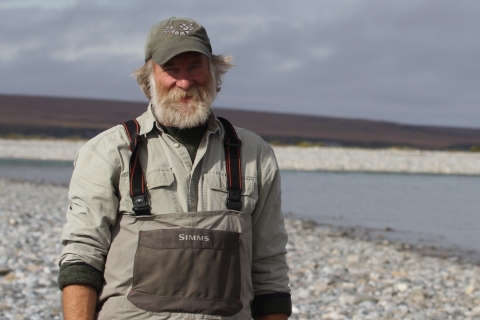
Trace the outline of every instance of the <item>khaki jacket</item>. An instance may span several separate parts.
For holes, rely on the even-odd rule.
[[[132,200],[129,195],[129,140],[122,125],[117,125],[87,142],[78,152],[69,191],[69,207],[67,211],[67,221],[62,234],[63,251],[60,257],[60,264],[83,262],[103,272],[107,256],[112,243],[112,231],[117,224],[119,216],[134,216]],[[173,216],[187,213],[226,210],[227,187],[222,126],[212,113],[209,119],[207,130],[200,144],[193,164],[186,148],[164,132],[156,122],[150,105],[148,110],[137,119],[141,127],[140,134],[145,136],[139,154],[147,185],[152,214]],[[281,186],[279,170],[272,148],[257,135],[244,129],[236,128],[237,135],[242,141],[241,153],[243,182],[241,215],[248,217],[248,232],[244,232],[248,246],[246,256],[249,261],[243,263],[251,267],[249,293],[241,292],[245,315],[254,296],[279,292],[289,292],[288,266],[285,259],[287,239],[281,207]]]

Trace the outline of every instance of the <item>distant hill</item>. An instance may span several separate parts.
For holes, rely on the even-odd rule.
[[[406,125],[390,122],[362,120],[304,115],[298,115],[264,112],[260,112],[215,108],[215,113],[228,119],[236,126],[245,128],[255,132],[268,141],[287,144],[302,142],[320,143],[330,145],[368,147],[409,147],[421,149],[457,149],[466,150],[480,145],[480,129]],[[6,95],[0,95],[0,136],[42,136],[62,138],[71,137],[90,138],[102,131],[123,121],[136,117],[146,110],[147,102],[134,102],[65,98]]]

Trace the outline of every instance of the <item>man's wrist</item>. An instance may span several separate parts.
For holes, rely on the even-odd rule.
[[[254,319],[268,320],[287,319],[291,315],[292,309],[291,297],[289,293],[279,292],[275,293],[255,296],[251,307],[252,315]],[[279,317],[271,317],[273,316],[281,316]]]
[[[64,319],[67,320],[92,320],[95,318],[95,314],[97,301],[97,294],[96,290],[92,287],[88,285],[80,284],[73,284],[67,286],[63,288],[62,295],[62,304]]]

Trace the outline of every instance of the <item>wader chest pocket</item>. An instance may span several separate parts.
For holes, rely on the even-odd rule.
[[[135,256],[133,282],[133,286],[128,296],[129,301],[139,308],[151,312],[182,312],[226,316],[231,316],[239,312],[243,307],[240,297],[241,288],[240,259],[240,234],[236,232],[188,228],[179,229],[165,229],[146,231],[140,231],[137,251]]]

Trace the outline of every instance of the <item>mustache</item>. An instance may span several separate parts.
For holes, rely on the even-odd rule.
[[[190,98],[195,101],[202,101],[207,93],[207,90],[200,86],[196,85],[191,87],[187,90],[186,91],[182,89],[178,88],[174,88],[165,93],[165,100],[171,102],[177,102],[181,100],[186,98]]]
[[[215,84],[211,81],[207,81],[206,83],[202,85],[195,83],[190,87],[186,90],[176,87],[168,89],[162,86],[159,93],[162,100],[167,103],[176,103],[181,101],[182,99],[189,98],[193,101],[201,102],[211,100],[211,95],[215,95],[212,85]]]

